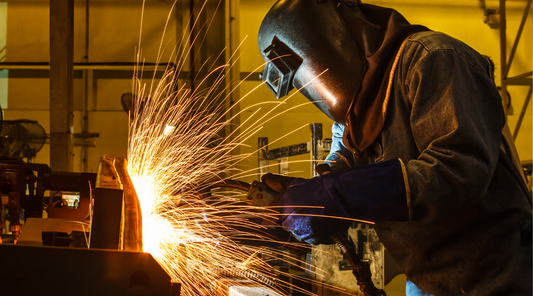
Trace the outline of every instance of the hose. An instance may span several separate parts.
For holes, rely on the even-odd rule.
[[[346,256],[352,266],[352,272],[356,278],[358,284],[361,292],[363,292],[365,296],[386,296],[386,293],[382,290],[376,288],[371,279],[372,275],[371,276],[370,266],[368,262],[362,262],[359,258],[352,245],[348,240],[345,234],[339,231],[331,237],[340,248],[342,253]]]

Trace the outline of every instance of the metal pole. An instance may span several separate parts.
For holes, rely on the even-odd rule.
[[[52,170],[61,171],[72,171],[73,129],[73,55],[74,41],[73,37],[74,11],[74,0],[50,0],[50,166]]]
[[[499,10],[500,18],[500,60],[501,66],[500,64],[501,80],[501,89],[502,105],[503,103],[505,113],[507,114],[508,97],[507,96],[507,85],[505,81],[506,77],[507,68],[506,63],[507,59],[506,48],[506,7],[505,0],[500,0],[499,2],[500,6]]]
[[[229,110],[227,118],[232,118],[240,111],[240,105],[238,102],[240,98],[240,90],[237,82],[240,78],[240,64],[239,59],[234,57],[239,57],[239,46],[241,41],[239,37],[239,20],[240,0],[226,0],[226,31],[227,40],[226,41],[226,45],[230,49],[225,51],[226,53],[225,57],[227,62],[233,66],[227,68],[227,74],[226,79],[227,85],[232,85],[232,87],[228,88],[229,96],[227,96],[226,107]],[[232,134],[240,124],[240,117],[236,116],[229,126],[228,134]],[[234,154],[239,154],[240,150],[236,150]],[[241,149],[238,146],[237,149]]]
[[[520,114],[513,134],[513,139],[516,140],[517,136],[519,131],[529,103],[531,99],[533,87],[533,85],[531,85],[529,89],[528,93],[525,100]]]
[[[268,173],[268,165],[269,163],[267,157],[266,159],[266,154],[268,151],[268,138],[266,137],[259,137],[258,140],[258,172],[259,176],[258,180],[262,180],[261,179],[262,176]]]
[[[195,54],[193,41],[195,37],[194,34],[194,24],[195,20],[194,15],[194,0],[190,0],[189,3],[190,18],[189,21],[189,30],[190,36],[189,38],[191,43],[190,46],[189,54],[190,60],[190,69],[189,73],[190,77],[190,85],[191,93],[194,93],[194,84],[195,72],[194,74],[195,69],[194,65],[195,59]]]
[[[289,157],[280,157],[282,158],[278,158],[279,168],[279,174],[281,175],[288,176],[289,174]]]
[[[522,33],[525,26],[526,21],[531,8],[532,2],[532,0],[529,0],[526,5],[522,19],[518,30],[516,38],[511,50],[504,77],[507,78],[509,74],[509,71],[515,55],[519,42]]]
[[[323,157],[322,138],[323,134],[322,133],[322,123],[315,123],[310,125],[311,137],[311,176],[314,177],[319,175],[316,170],[316,166],[323,161]]]
[[[89,71],[93,70],[83,70],[84,84],[84,93],[82,107],[82,133],[88,133],[89,118],[88,112],[89,90]],[[84,60],[87,64],[89,61],[89,0],[86,0],[85,15],[85,49]],[[81,164],[82,162],[82,171],[86,172],[88,168],[88,146],[84,145],[82,149]]]

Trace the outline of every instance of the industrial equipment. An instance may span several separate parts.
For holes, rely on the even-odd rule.
[[[142,217],[137,197],[127,171],[125,159],[109,156],[102,156],[97,174],[89,173],[54,172],[45,164],[26,163],[19,159],[5,157],[0,159],[0,187],[5,205],[9,213],[6,223],[12,235],[4,238],[12,237],[15,244],[0,244],[0,261],[9,273],[0,279],[6,293],[16,295],[180,295],[180,283],[171,283],[169,276],[150,254],[142,252]],[[259,181],[249,184],[238,181],[227,181],[212,185],[210,189],[228,187],[248,191],[248,201],[257,206],[266,206],[276,203],[277,193]],[[228,295],[248,295],[244,291],[261,295],[277,295],[267,287],[276,284],[265,278],[265,287],[239,285],[229,286]],[[262,282],[259,274],[236,275],[232,274],[221,274],[225,277],[252,278]]]
[[[23,120],[3,120],[1,126],[0,150],[2,156],[17,158],[26,158],[31,163],[37,152],[42,148],[45,143],[47,136],[43,127],[35,121],[22,119]]]
[[[0,260],[5,271],[0,279],[3,287],[2,292],[10,295],[180,295],[180,284],[170,282],[170,277],[149,253],[142,253],[141,214],[135,192],[127,174],[125,159],[104,156],[101,160],[98,174],[86,173],[52,172],[47,165],[26,163],[19,159],[5,157],[0,159],[0,186],[2,197],[9,211],[9,227],[15,244],[0,244]],[[64,232],[76,228],[71,225],[78,225],[78,231]],[[48,213],[48,218],[42,218],[44,213]],[[46,191],[50,192],[49,197],[45,196]],[[23,221],[28,221],[22,228]]]

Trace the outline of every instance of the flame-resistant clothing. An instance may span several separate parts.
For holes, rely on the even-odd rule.
[[[436,32],[421,32],[408,37],[398,54],[389,97],[385,106],[386,111],[385,124],[378,139],[367,149],[361,158],[353,157],[342,143],[344,126],[340,124],[334,124],[334,147],[340,148],[328,155],[333,167],[339,168],[379,162],[398,158],[404,161],[408,183],[407,197],[412,215],[409,221],[377,221],[375,229],[380,239],[407,277],[422,290],[433,295],[532,295],[531,198],[519,170],[513,143],[509,138],[500,96],[494,84],[492,62],[463,43],[444,34]]]
[[[334,125],[334,139],[332,152],[328,157],[330,165],[336,171],[310,180],[294,179],[281,196],[281,203],[286,206],[285,214],[290,214],[282,224],[300,239],[314,244],[329,243],[328,237],[347,224],[324,217],[333,215],[373,221],[378,236],[406,276],[423,291],[435,295],[532,295],[531,197],[522,177],[512,140],[504,135],[509,135],[500,96],[494,84],[492,62],[465,44],[442,33],[416,30],[393,45],[386,55],[374,56],[389,41],[386,36],[404,22],[402,17],[370,5],[340,5],[334,11],[328,8],[335,20],[325,24],[318,22],[309,29],[341,22],[336,33],[347,29],[357,45],[357,53],[330,51],[326,54],[314,55],[315,51],[298,51],[299,42],[292,42],[290,32],[297,34],[296,41],[316,40],[322,31],[306,30],[303,22],[297,22],[297,30],[282,31],[290,25],[278,27],[272,21],[268,35],[261,49],[265,54],[272,52],[263,48],[268,45],[287,45],[303,62],[294,74],[294,81],[309,74],[316,76],[313,71],[320,62],[334,60],[338,55],[352,57],[364,53],[366,70],[363,74],[332,76],[336,73],[350,73],[351,68],[321,76],[304,94],[313,102],[327,102],[318,90],[322,87],[330,92],[350,89],[357,90],[356,99],[342,95],[330,101],[340,105],[321,106],[331,115],[331,110],[348,110],[347,116]],[[328,45],[339,39],[339,46],[349,41],[329,34],[324,41]],[[292,8],[300,2],[295,0],[277,2]],[[416,296],[415,288],[410,285],[409,293]],[[332,70],[347,63],[330,65]],[[284,19],[268,18],[284,24]],[[316,46],[316,52],[327,47]],[[309,57],[318,58],[316,64]],[[361,82],[361,88],[353,87]]]
[[[347,169],[334,171],[324,175],[310,179],[292,178],[269,174],[263,176],[263,182],[273,189],[282,193],[278,204],[281,217],[282,226],[289,231],[299,240],[313,245],[333,243],[332,234],[337,230],[347,230],[355,218],[367,222],[390,221],[409,221],[409,209],[406,196],[406,180],[404,175],[405,169],[399,158],[379,163]]]

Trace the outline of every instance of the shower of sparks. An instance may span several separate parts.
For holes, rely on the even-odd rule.
[[[133,107],[129,131],[128,156],[128,171],[138,196],[142,212],[143,250],[152,254],[171,277],[171,281],[182,283],[182,295],[226,295],[229,287],[233,285],[249,285],[266,286],[282,294],[287,294],[287,289],[293,289],[309,295],[313,294],[289,283],[277,281],[277,274],[296,278],[296,276],[275,271],[268,262],[282,260],[295,266],[308,266],[288,253],[272,248],[262,247],[261,244],[282,244],[268,234],[268,229],[275,227],[279,217],[274,207],[267,209],[254,207],[242,201],[243,194],[232,191],[209,191],[212,185],[228,179],[237,179],[255,174],[257,169],[244,170],[238,164],[255,154],[237,154],[238,149],[248,139],[256,134],[264,124],[284,113],[307,103],[280,111],[279,109],[294,93],[283,100],[254,104],[240,111],[228,109],[226,102],[238,86],[227,82],[226,74],[238,58],[232,55],[227,63],[216,68],[208,68],[205,63],[197,72],[202,71],[209,73],[191,89],[179,78],[188,61],[191,43],[202,42],[201,38],[184,32],[177,42],[169,63],[161,79],[156,79],[155,70],[150,84],[142,84],[143,66],[140,50],[137,55],[137,65],[133,81]],[[237,127],[233,122],[243,112],[253,108],[257,111],[251,112]],[[265,114],[259,115],[260,104],[272,106]],[[209,27],[210,21],[200,25],[195,18],[194,26]],[[329,288],[340,292],[344,289],[321,283]],[[161,60],[163,45],[161,41],[157,62]],[[240,98],[234,105],[244,102],[249,93]],[[304,244],[291,243],[292,247],[307,248]],[[308,126],[307,124],[282,137],[286,137]],[[300,278],[304,282],[310,279]]]
[[[243,202],[232,191],[207,193],[209,186],[222,180],[251,175],[238,167],[239,162],[251,155],[235,155],[235,149],[260,129],[262,124],[272,118],[261,117],[252,119],[254,113],[241,125],[239,134],[230,128],[232,120],[240,114],[231,115],[224,105],[233,88],[225,87],[226,81],[225,73],[233,64],[227,64],[215,69],[205,69],[214,84],[205,87],[206,79],[197,84],[195,90],[186,87],[178,78],[188,56],[187,44],[193,44],[196,37],[183,34],[174,58],[174,66],[166,68],[164,76],[148,85],[141,83],[142,67],[140,52],[137,57],[139,66],[134,79],[134,100],[129,132],[128,155],[128,170],[141,204],[143,224],[143,250],[153,255],[174,281],[182,283],[182,295],[222,295],[232,285],[244,279],[261,286],[271,286],[277,279],[268,261],[281,259],[289,261],[288,255],[279,251],[243,242],[274,242],[273,238],[267,235],[264,221],[276,223],[276,212],[256,208]],[[276,283],[278,287],[288,287],[287,283]],[[274,109],[283,102],[274,104]]]

